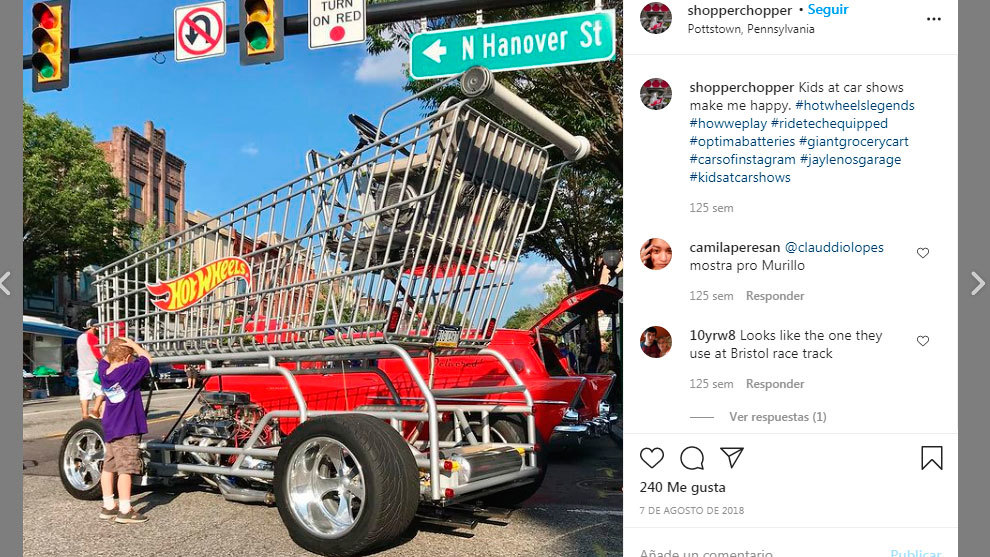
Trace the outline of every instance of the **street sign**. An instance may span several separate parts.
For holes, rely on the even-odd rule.
[[[364,42],[366,37],[366,0],[309,0],[308,23],[309,49],[315,49],[340,46]]]
[[[225,2],[221,1],[174,8],[174,21],[175,61],[179,62],[224,55],[226,50],[226,23]]]
[[[585,63],[613,59],[615,55],[615,10],[597,10],[549,17],[426,32],[413,35],[410,46],[410,74],[413,79],[426,79],[456,75],[475,65],[485,66],[493,71],[500,71]]]

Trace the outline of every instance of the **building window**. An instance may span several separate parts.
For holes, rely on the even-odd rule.
[[[140,249],[141,244],[142,228],[134,224],[131,228],[130,235],[132,247],[135,251],[136,250]]]
[[[165,222],[168,224],[176,224],[176,200],[166,197],[165,200]]]
[[[134,181],[130,181],[129,186],[130,205],[131,209],[142,210],[142,199],[143,185]]]

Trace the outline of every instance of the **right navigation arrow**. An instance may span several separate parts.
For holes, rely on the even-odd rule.
[[[978,293],[982,290],[986,283],[985,282],[980,275],[979,276],[974,270],[971,274],[973,278],[978,282],[977,286],[972,290],[971,295],[975,296]]]

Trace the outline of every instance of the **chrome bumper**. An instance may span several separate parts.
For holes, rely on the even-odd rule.
[[[568,424],[566,423],[559,425],[554,428],[554,433],[571,436],[586,437],[596,437],[610,434],[612,423],[618,420],[618,416],[611,414],[606,415],[601,415],[588,421],[581,423]]]

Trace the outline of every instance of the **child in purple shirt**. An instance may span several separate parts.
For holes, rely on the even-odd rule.
[[[118,523],[137,523],[147,521],[147,517],[130,507],[131,474],[141,474],[142,464],[138,445],[141,435],[148,432],[146,417],[143,409],[140,388],[142,378],[149,372],[151,360],[150,354],[133,341],[122,336],[111,340],[107,346],[105,359],[98,362],[98,374],[106,400],[102,420],[105,444],[105,455],[101,478],[104,505],[99,516],[104,519],[113,519]],[[114,504],[113,489],[115,472],[118,476],[117,487],[119,498],[119,507]]]

